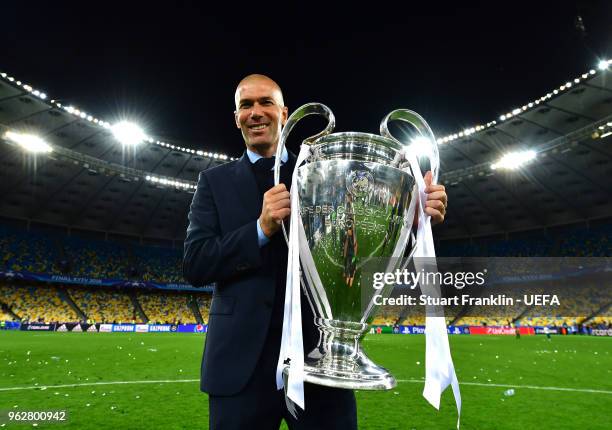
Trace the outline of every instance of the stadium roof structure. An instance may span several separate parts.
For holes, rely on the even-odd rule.
[[[179,241],[184,238],[187,213],[199,172],[232,160],[227,155],[211,153],[161,141],[145,135],[139,145],[129,146],[118,141],[110,124],[72,106],[65,106],[38,90],[4,73],[0,75],[0,217],[9,218],[135,237]],[[540,228],[608,217],[612,216],[612,120],[612,62],[606,61],[596,70],[592,70],[565,83],[550,92],[483,125],[477,125],[438,139],[441,159],[441,182],[447,186],[450,204],[446,222],[435,230],[437,239],[466,238]],[[492,167],[503,155],[529,150],[533,160],[513,170]],[[34,155],[23,148],[45,149],[45,143],[51,148]]]

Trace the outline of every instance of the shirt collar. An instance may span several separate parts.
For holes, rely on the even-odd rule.
[[[246,150],[247,154],[248,157],[251,163],[253,164],[263,157],[257,153],[247,148]],[[286,163],[288,160],[288,153],[286,147],[284,147],[282,152],[281,159],[282,164]]]

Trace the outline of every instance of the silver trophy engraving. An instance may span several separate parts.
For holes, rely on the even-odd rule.
[[[291,129],[306,115],[323,115],[329,122],[324,131],[302,142],[311,146],[311,156],[298,169],[297,189],[291,189],[292,193],[299,193],[299,212],[300,258],[304,289],[315,316],[314,322],[321,334],[317,349],[305,353],[304,378],[306,382],[339,388],[378,390],[396,387],[396,379],[384,368],[377,365],[366,356],[360,344],[375,314],[374,290],[363,275],[364,265],[368,264],[368,271],[394,272],[403,261],[405,265],[415,249],[416,242],[411,232],[418,198],[417,186],[408,162],[409,146],[393,137],[387,127],[388,121],[399,120],[409,122],[430,145],[429,158],[435,181],[438,171],[438,152],[434,136],[424,119],[410,110],[395,110],[385,117],[380,126],[381,135],[353,132],[331,133],[335,125],[334,115],[324,104],[310,103],[299,108],[290,116],[282,133],[277,154],[281,153]],[[375,293],[382,297],[390,296],[392,287],[385,287]],[[279,181],[280,163],[275,168],[275,184]]]

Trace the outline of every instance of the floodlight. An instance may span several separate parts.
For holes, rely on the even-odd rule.
[[[532,150],[524,151],[510,153],[505,155],[497,162],[491,165],[491,169],[502,169],[515,170],[532,160],[536,157],[536,152]]]
[[[143,130],[137,124],[130,122],[126,121],[122,121],[115,124],[110,128],[114,136],[118,141],[124,145],[134,146],[140,143],[147,138]]]
[[[27,151],[34,153],[47,153],[52,152],[52,148],[45,140],[38,136],[30,134],[25,134],[8,131],[4,134],[4,138],[17,144]]]
[[[414,153],[418,157],[427,156],[431,156],[432,150],[432,145],[430,139],[423,136],[417,136],[411,140],[411,144],[409,146],[410,151]]]
[[[607,69],[609,65],[609,61],[607,60],[601,60],[598,64],[599,71],[600,70],[605,70]]]

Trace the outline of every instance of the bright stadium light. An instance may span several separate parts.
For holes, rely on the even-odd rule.
[[[8,140],[13,142],[17,144],[27,151],[34,153],[47,153],[52,152],[51,146],[44,140],[40,137],[35,135],[18,133],[10,131],[7,131],[3,137]]]
[[[603,70],[601,71],[608,69],[609,63],[609,61],[607,60],[601,60],[598,64],[598,66],[599,70]]]
[[[491,164],[491,169],[495,170],[498,169],[516,170],[536,157],[536,152],[532,150],[524,151],[510,153],[503,156],[500,160],[495,163]]]
[[[432,145],[430,139],[423,136],[418,136],[411,140],[411,143],[408,148],[413,153],[418,157],[425,156],[430,156],[432,151]]]
[[[139,126],[134,123],[126,121],[122,121],[115,124],[110,128],[114,136],[118,141],[124,145],[134,146],[140,143],[147,138],[143,130]]]

